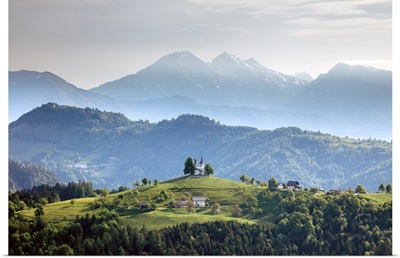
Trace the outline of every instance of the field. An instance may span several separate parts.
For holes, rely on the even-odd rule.
[[[267,189],[264,188],[214,177],[182,177],[166,181],[160,182],[156,185],[146,186],[142,186],[137,189],[132,189],[108,195],[102,207],[98,207],[94,204],[99,197],[92,197],[75,199],[73,204],[70,200],[44,205],[45,214],[43,218],[56,224],[63,224],[76,218],[76,216],[85,216],[88,212],[90,216],[101,211],[103,206],[111,210],[116,210],[120,215],[120,223],[123,225],[133,225],[139,227],[145,225],[149,229],[154,229],[168,226],[172,226],[183,222],[187,222],[191,223],[218,220],[235,220],[247,223],[256,223],[255,220],[244,217],[239,218],[233,217],[230,210],[233,205],[241,205],[251,196],[255,196]],[[211,205],[217,202],[221,204],[221,213],[212,215],[211,208],[197,208],[195,213],[188,213],[187,208],[171,209],[166,207],[171,200],[178,199],[185,193],[194,196],[205,196]],[[138,191],[137,201],[147,201],[150,199],[152,203],[156,203],[158,208],[154,210],[141,210],[131,202],[134,197],[134,191]],[[34,218],[34,209],[21,211],[20,213],[27,218]],[[168,200],[159,201],[158,196],[163,189],[169,196]],[[122,198],[125,202],[116,204],[115,201]]]
[[[101,211],[104,207],[110,210],[114,210],[119,213],[119,220],[121,225],[130,225],[141,228],[144,224],[147,229],[158,229],[163,227],[172,226],[184,222],[193,223],[220,220],[235,220],[244,223],[273,223],[278,210],[279,198],[273,198],[259,203],[259,207],[263,210],[260,214],[254,215],[244,215],[239,218],[233,216],[231,210],[234,205],[239,205],[243,207],[249,198],[253,196],[259,196],[266,191],[266,187],[255,186],[220,178],[212,177],[180,177],[168,181],[160,182],[156,185],[142,186],[136,189],[132,189],[108,195],[104,200],[104,204],[95,206],[99,203],[100,197],[94,197],[75,199],[73,203],[69,200],[45,205],[44,208],[45,214],[43,218],[58,225],[62,225],[73,220],[78,216],[92,215]],[[180,198],[182,194],[189,194],[192,196],[205,196],[211,207],[216,202],[221,205],[220,213],[213,214],[211,208],[196,208],[195,212],[188,213],[187,208],[168,208],[168,204],[171,200],[175,200]],[[372,202],[379,203],[391,201],[393,195],[382,193],[358,195],[358,198],[371,200]],[[140,209],[132,200],[136,198],[139,201],[149,201],[156,204],[157,208],[153,210]],[[34,218],[34,209],[21,211],[19,213],[28,218]],[[159,200],[160,192],[164,190],[170,197],[166,200]],[[284,197],[287,191],[280,191],[280,194]]]
[[[366,199],[371,201],[375,203],[381,203],[388,202],[392,201],[392,194],[378,193],[371,193],[367,194],[361,194],[357,196],[362,199]]]

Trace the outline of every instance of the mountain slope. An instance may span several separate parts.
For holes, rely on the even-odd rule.
[[[109,82],[92,89],[91,91],[121,100],[138,101],[163,98],[179,95],[188,97],[192,97],[196,96],[202,100],[208,97],[212,99],[212,85],[213,77],[212,73],[205,63],[189,52],[184,51],[170,54],[161,58],[152,65],[140,71],[136,74],[127,76],[115,81]]]
[[[360,65],[352,66],[343,63],[339,63],[332,68],[327,74],[322,74],[307,86],[303,88],[300,96],[305,99],[305,108],[313,110],[318,107],[330,112],[345,111],[359,114],[363,112],[368,115],[383,114],[391,116],[392,98],[392,73],[389,71],[377,69]]]
[[[78,88],[59,77],[49,72],[43,72],[27,71],[21,70],[23,71],[9,72],[9,121],[14,121],[21,115],[44,103],[51,102],[82,107],[87,107],[87,106],[99,108],[105,110],[112,110],[116,111],[121,108],[121,103],[114,100],[109,97],[101,95]]]
[[[191,98],[178,95],[162,98],[126,102],[119,101],[77,88],[51,73],[44,73],[19,71],[9,73],[9,87],[10,91],[9,100],[9,121],[15,121],[18,117],[44,103],[51,102],[81,107],[88,107],[124,113],[129,119],[143,119],[153,121],[160,121],[166,118],[171,118],[187,113],[211,116],[226,124],[235,125],[244,125],[256,127],[262,129],[271,129],[282,126],[295,125],[305,128],[312,129],[315,123],[319,124],[318,129],[322,130],[326,128],[325,118],[321,115],[316,113],[308,114],[297,112],[288,112],[280,110],[263,110],[244,106],[236,107],[224,105],[203,105]],[[194,56],[187,55],[184,63],[180,64],[181,68],[169,68],[177,70],[187,70],[191,62],[208,70],[207,66]],[[192,95],[197,96],[203,94],[205,99],[212,99],[207,90],[196,87],[197,93]],[[169,67],[169,60],[175,56],[167,57],[160,60],[159,66]],[[139,87],[138,92],[142,92],[151,91],[150,89]],[[225,98],[231,98],[234,102],[238,97],[226,95]],[[144,82],[150,88],[152,82]],[[193,73],[192,77],[196,75],[197,68]],[[245,94],[235,94],[239,96]],[[218,94],[213,97],[218,98]]]
[[[330,118],[335,128],[331,133],[339,133],[339,131],[347,131],[348,135],[355,135],[354,132],[358,131],[360,135],[369,136],[385,139],[391,139],[392,131],[392,72],[359,65],[353,66],[340,63],[335,66],[326,74],[322,74],[308,85],[300,90],[296,99],[297,105],[302,107],[303,112],[319,110],[319,112]]]
[[[34,186],[38,186],[42,184],[47,184],[54,185],[58,182],[63,182],[58,178],[51,172],[42,166],[29,162],[22,163],[15,160],[9,160],[8,169],[9,187],[9,191],[13,192],[19,190],[26,189],[30,189]]]
[[[241,106],[247,106],[257,108],[275,108],[278,104],[282,107],[282,98],[272,102],[267,101],[278,94],[287,95],[283,89],[292,89],[308,83],[296,77],[286,75],[267,69],[252,59],[244,61],[226,52],[213,59],[211,63],[206,64],[188,51],[171,53],[161,58],[153,64],[133,75],[129,75],[121,79],[104,84],[92,89],[90,91],[122,100],[145,100],[169,97],[177,95],[188,97],[202,104]]]
[[[141,121],[131,121],[122,115],[93,109],[61,106],[49,103],[28,113],[9,125],[9,152],[12,158],[37,162],[52,170],[64,181],[80,180],[93,181],[95,186],[117,187],[121,185],[131,185],[133,181],[145,177],[162,180],[183,175],[183,163],[188,156],[199,159],[201,156],[214,167],[216,176],[238,180],[242,173],[263,181],[275,176],[279,181],[297,180],[307,187],[318,186],[326,188],[341,188],[354,187],[360,182],[372,192],[381,183],[391,182],[391,163],[392,147],[390,143],[381,141],[341,138],[318,132],[304,131],[295,127],[280,128],[272,131],[246,127],[227,126],[203,116],[191,115],[182,115],[175,119],[152,123]]]
[[[140,119],[158,121],[188,113],[197,114],[212,117],[226,124],[252,126],[262,129],[273,129],[283,126],[295,126],[309,130],[318,130],[337,135],[358,138],[374,138],[392,140],[392,72],[363,66],[351,66],[344,64],[338,64],[327,73],[321,75],[310,83],[293,76],[286,75],[266,68],[253,59],[243,60],[229,53],[223,53],[207,64],[188,51],[183,51],[170,54],[161,58],[152,65],[136,73],[102,85],[89,91],[76,88],[53,74],[22,71],[9,73],[9,121],[14,121],[21,115],[44,103],[50,102],[81,107],[89,107],[123,113],[132,120]]]

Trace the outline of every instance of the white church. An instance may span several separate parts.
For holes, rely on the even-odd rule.
[[[205,166],[203,159],[203,158],[202,156],[198,167],[197,165],[196,168],[195,175],[204,176],[204,172]]]

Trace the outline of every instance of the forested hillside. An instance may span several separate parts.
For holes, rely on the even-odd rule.
[[[62,181],[58,178],[52,172],[48,171],[45,167],[29,162],[22,163],[15,160],[9,160],[8,167],[9,189],[10,192],[14,192],[18,190],[27,189],[44,184],[56,184],[57,182],[61,183]]]
[[[143,211],[122,209],[116,200],[126,199],[130,193],[139,192],[145,193],[151,188],[145,187],[137,190],[133,189],[111,197],[101,197],[105,206],[96,209],[96,204],[88,204],[83,211],[86,215],[72,214],[73,220],[57,224],[56,215],[50,214],[54,208],[38,206],[33,219],[29,219],[20,212],[16,212],[10,205],[9,234],[9,254],[52,255],[177,255],[392,255],[392,202],[374,202],[366,198],[348,193],[333,195],[303,191],[299,192],[275,190],[270,191],[267,187],[250,187],[258,190],[262,193],[253,198],[259,207],[264,207],[270,203],[274,203],[274,209],[268,211],[275,218],[272,223],[266,223],[254,217],[256,223],[243,223],[231,219],[234,215],[224,215],[232,220],[222,219],[208,208],[197,208],[197,214],[192,216],[170,209]],[[158,219],[166,223],[157,229],[148,229],[151,224],[142,219],[161,212],[165,214]],[[191,222],[177,223],[169,227],[167,212],[175,213],[175,217],[182,217]],[[74,206],[75,200],[71,200],[70,204],[62,203],[65,215]],[[199,222],[206,212],[213,214],[208,222]],[[247,216],[248,202],[240,204]],[[251,189],[247,185],[240,190]],[[125,215],[118,214],[117,209]]]
[[[392,183],[392,144],[382,140],[341,138],[320,132],[307,131],[294,127],[279,128],[274,130],[259,130],[250,127],[228,126],[206,117],[195,115],[182,115],[176,118],[155,123],[144,121],[131,121],[121,114],[102,111],[90,108],[83,109],[49,103],[33,110],[9,125],[9,151],[11,159],[28,160],[44,166],[66,182],[84,180],[93,182],[94,187],[116,188],[122,185],[131,186],[134,181],[145,177],[153,179],[163,180],[183,175],[183,164],[186,158],[190,156],[199,160],[201,156],[213,166],[216,176],[238,180],[242,173],[260,180],[267,180],[274,176],[280,182],[296,180],[306,187],[341,188],[356,187],[358,183],[366,186],[367,190],[375,192],[380,183]]]

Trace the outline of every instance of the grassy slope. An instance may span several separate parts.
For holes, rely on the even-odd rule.
[[[392,201],[392,194],[380,193],[370,193],[366,194],[358,194],[359,198],[364,199],[370,200],[371,201],[375,203],[381,203],[388,202]]]
[[[181,177],[159,183],[157,186],[151,185],[153,186],[140,187],[139,192],[141,193],[138,199],[141,201],[147,201],[148,194],[153,197],[151,202],[155,202],[157,197],[162,190],[165,190],[168,194],[173,193],[173,198],[178,199],[182,193],[187,192],[192,194],[192,196],[203,196],[208,198],[208,202],[212,203],[217,202],[223,205],[232,205],[244,203],[250,196],[259,194],[258,193],[264,189],[262,188],[250,185],[246,185],[242,183],[220,178],[212,177]],[[165,205],[171,200],[168,200],[157,205]]]
[[[157,186],[143,186],[137,189],[132,189],[122,192],[112,194],[107,197],[109,204],[104,206],[110,210],[115,209],[120,215],[120,220],[121,224],[126,225],[130,224],[141,228],[144,223],[148,229],[152,229],[175,225],[179,223],[186,222],[190,223],[217,220],[236,220],[242,222],[255,223],[255,221],[244,217],[240,218],[236,218],[231,215],[230,208],[231,205],[242,204],[251,196],[256,195],[265,190],[265,188],[258,187],[220,178],[212,177],[182,177],[162,182],[159,182]],[[93,203],[96,197],[76,199],[74,205],[71,204],[70,200],[44,205],[45,212],[44,219],[57,223],[63,224],[74,219],[77,215],[84,216],[88,213],[91,215],[101,211],[101,208],[94,208]],[[222,206],[221,213],[216,215],[211,213],[211,209],[198,208],[195,213],[188,214],[186,208],[176,209],[170,209],[166,208],[167,204],[173,199],[177,199],[185,192],[189,193],[193,196],[206,196],[211,204],[218,201]],[[141,194],[136,198],[140,201],[147,201],[149,195],[153,203],[157,203],[158,209],[153,211],[140,211],[137,207],[117,206],[113,205],[113,200],[118,198],[118,196],[124,195],[128,201],[134,190],[138,190]],[[162,202],[157,202],[157,197],[163,189],[167,192],[170,198]],[[28,218],[34,218],[34,209],[19,212]]]
[[[276,198],[268,201],[260,202],[259,205],[263,210],[262,214],[252,217],[246,215],[239,218],[233,217],[230,210],[231,206],[244,204],[250,196],[256,196],[265,190],[265,188],[241,183],[225,179],[213,177],[200,178],[180,177],[168,181],[160,182],[157,186],[151,185],[112,194],[107,197],[109,204],[104,206],[111,210],[116,210],[120,215],[120,223],[123,225],[130,225],[138,227],[145,225],[149,229],[156,229],[164,227],[171,226],[184,222],[192,223],[219,220],[236,220],[240,222],[251,223],[272,223],[276,215],[277,209],[280,201]],[[102,208],[94,208],[93,203],[96,197],[76,199],[73,206],[69,200],[45,205],[44,208],[45,212],[44,219],[57,223],[63,224],[75,219],[76,215],[85,216],[88,212],[90,216],[101,211]],[[202,208],[198,208],[195,213],[188,214],[186,208],[176,209],[172,209],[166,208],[168,203],[172,199],[178,199],[183,192],[191,193],[194,196],[207,196],[211,205],[215,202],[222,204],[221,213],[215,215],[211,213],[211,208],[206,209]],[[152,201],[157,204],[158,209],[153,211],[142,211],[135,207],[129,207],[122,205],[116,206],[111,203],[121,195],[124,195],[126,200],[136,189],[141,194],[136,198],[140,201],[147,201],[149,195]],[[393,195],[389,194],[365,194],[358,197],[369,199],[375,202],[383,202],[390,201]],[[162,202],[157,202],[157,197],[163,189],[167,192],[170,198]],[[29,218],[34,218],[34,209],[19,212]],[[282,191],[282,195],[286,195],[286,191]]]
[[[244,204],[250,196],[256,195],[266,189],[221,178],[211,177],[185,177],[187,176],[161,182],[156,186],[147,186],[138,188],[140,195],[138,198],[139,201],[147,201],[150,194],[152,202],[156,203],[159,209],[155,211],[145,212],[138,212],[135,208],[131,211],[117,210],[121,214],[121,223],[126,225],[129,224],[140,227],[144,224],[149,229],[159,228],[178,224],[184,222],[194,223],[195,222],[203,222],[217,220],[236,220],[242,222],[255,223],[255,221],[245,218],[236,218],[231,215],[229,205]],[[185,192],[189,193],[193,196],[205,196],[212,205],[215,201],[223,206],[220,214],[215,215],[211,213],[211,209],[198,208],[195,213],[188,214],[186,209],[172,209],[165,208],[171,199],[177,199]],[[166,191],[171,198],[163,202],[157,202],[157,197],[162,190]],[[128,193],[130,190],[124,192]]]

